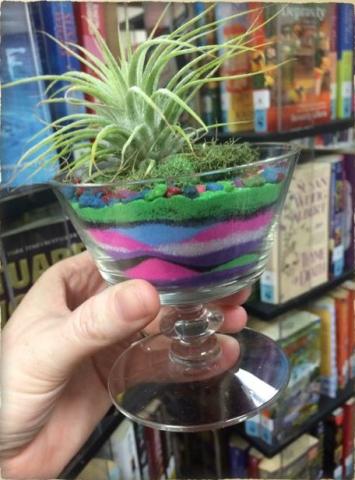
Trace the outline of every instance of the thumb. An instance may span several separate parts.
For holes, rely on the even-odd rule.
[[[74,364],[105,347],[128,339],[141,330],[158,315],[160,306],[158,294],[154,287],[144,280],[133,280],[124,282],[115,286],[109,287],[86,301],[70,314],[63,327],[68,346],[67,351],[69,364]]]

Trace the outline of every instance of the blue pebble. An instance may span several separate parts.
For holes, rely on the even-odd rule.
[[[211,191],[219,191],[224,189],[223,185],[215,183],[210,183],[206,184],[206,190]]]
[[[99,208],[105,206],[105,202],[101,199],[102,193],[102,192],[97,193],[93,194],[89,192],[85,192],[80,196],[79,201],[80,208],[81,207],[86,207]]]
[[[198,196],[199,194],[197,188],[193,186],[186,186],[185,188],[184,186],[183,193],[184,195],[189,198],[194,198]]]
[[[269,182],[276,182],[278,177],[279,169],[274,167],[267,167],[263,172],[263,174],[262,174],[265,180]]]

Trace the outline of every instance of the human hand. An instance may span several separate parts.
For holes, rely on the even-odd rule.
[[[0,449],[2,474],[6,478],[57,478],[60,472],[82,445],[111,405],[107,389],[107,377],[116,357],[138,337],[141,330],[154,328],[154,320],[158,315],[160,307],[157,291],[147,282],[140,280],[127,281],[112,287],[107,288],[89,254],[86,252],[60,262],[45,272],[27,294],[5,327],[3,335],[2,370],[2,408],[0,414]],[[244,328],[247,313],[238,305],[246,300],[249,292],[245,290],[220,302],[225,314],[224,331],[234,332]]]

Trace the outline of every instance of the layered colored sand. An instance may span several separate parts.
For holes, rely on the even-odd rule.
[[[170,197],[164,196],[152,199],[138,198],[127,202],[119,200],[111,201],[104,205],[97,203],[92,206],[83,206],[83,202],[74,197],[71,203],[77,215],[85,225],[85,229],[92,242],[112,260],[123,275],[129,278],[140,278],[162,287],[205,286],[231,280],[250,273],[257,264],[263,251],[264,243],[274,215],[274,208],[283,186],[282,182],[277,183],[265,183],[259,186],[209,191],[205,191],[193,198],[178,194]]]

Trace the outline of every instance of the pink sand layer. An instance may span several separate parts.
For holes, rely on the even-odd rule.
[[[181,245],[191,244],[199,242],[207,242],[213,240],[226,238],[229,235],[237,232],[241,234],[241,240],[243,234],[255,231],[269,224],[272,219],[273,213],[269,211],[260,214],[248,220],[232,220],[225,222],[217,223],[209,227],[188,239],[178,243]],[[126,249],[130,251],[139,250],[151,251],[156,250],[148,244],[138,241],[133,238],[114,229],[108,229],[90,228],[88,231],[94,240],[105,246],[118,247]],[[162,238],[162,244],[164,244],[164,239]]]

